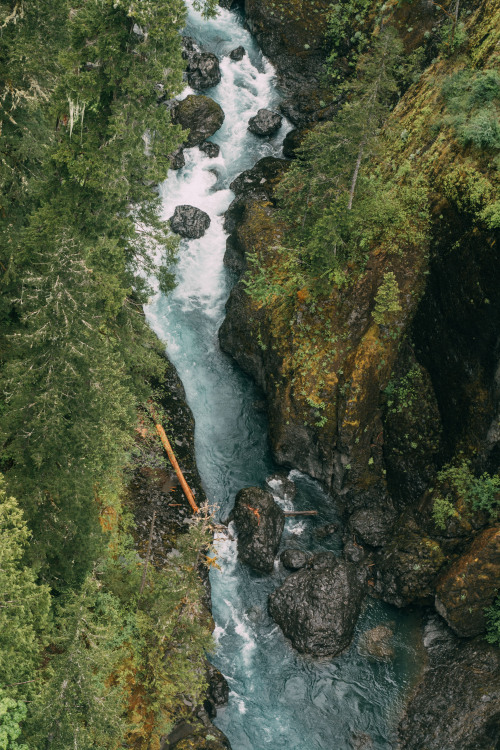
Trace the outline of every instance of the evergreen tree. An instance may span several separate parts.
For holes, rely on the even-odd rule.
[[[23,564],[23,558],[30,535],[22,513],[15,499],[6,495],[3,478],[0,474],[0,707],[3,700],[8,698],[10,703],[2,705],[6,711],[17,707],[11,701],[36,694],[39,685],[36,679],[43,645],[47,640],[49,628],[50,597],[48,587],[37,584],[35,572]]]

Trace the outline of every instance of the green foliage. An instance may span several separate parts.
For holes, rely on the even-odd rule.
[[[446,518],[453,515],[461,517],[456,507],[459,502],[472,510],[478,510],[487,512],[493,521],[500,515],[500,476],[484,472],[480,477],[475,477],[468,462],[463,460],[459,465],[449,465],[439,472],[436,478],[439,489],[435,496],[433,511],[433,517],[438,527],[444,529],[446,525]]]
[[[479,149],[490,150],[500,149],[500,75],[497,70],[489,69],[474,72],[466,68],[453,74],[446,80],[442,90],[448,113],[443,119],[443,124],[452,126],[460,143],[464,146],[471,145]]]
[[[389,325],[392,321],[397,313],[401,311],[401,307],[399,299],[400,295],[399,287],[395,276],[393,272],[386,272],[375,297],[375,307],[373,313],[373,317],[376,323],[380,325]]]
[[[27,711],[25,703],[4,695],[0,688],[0,750],[29,750],[28,746],[24,744],[19,744],[17,740],[21,733],[20,723],[26,718]]]
[[[374,165],[382,160],[387,146],[386,135],[382,136],[381,129],[397,94],[394,71],[400,59],[401,45],[396,33],[387,27],[374,42],[372,50],[359,61],[357,81],[353,85],[352,97],[332,121],[317,126],[307,135],[296,159],[281,181],[278,191],[279,214],[287,228],[283,250],[278,249],[280,256],[280,266],[275,275],[270,274],[260,258],[252,259],[252,275],[248,287],[253,297],[261,302],[281,296],[293,296],[297,291],[305,289],[315,295],[328,294],[332,288],[346,286],[362,272],[369,252],[376,244],[386,244],[390,252],[404,252],[416,243],[425,245],[428,219],[426,189],[408,163],[408,169],[389,177]]]
[[[345,2],[336,2],[331,4],[328,14],[328,35],[330,39],[332,48],[329,58],[329,64],[333,71],[333,78],[340,78],[340,74],[335,71],[335,63],[340,58],[345,58],[349,66],[354,69],[360,56],[369,44],[369,37],[366,27],[366,20],[369,12],[372,8],[373,4],[372,0],[349,0]]]
[[[488,624],[488,629],[486,638],[489,643],[500,646],[500,594],[496,599],[492,606],[485,610]]]
[[[37,584],[35,571],[23,565],[23,558],[30,536],[23,514],[14,498],[8,496],[5,491],[3,478],[0,474],[0,688],[5,689],[8,700],[20,697],[31,696],[36,688],[34,681],[41,657],[41,650],[48,637],[49,627],[50,597],[48,587]],[[0,706],[5,705],[4,700],[0,695]],[[16,708],[12,702],[5,709]]]
[[[208,621],[203,611],[201,583],[196,569],[201,556],[200,549],[209,543],[210,518],[203,515],[193,521],[190,531],[177,539],[178,555],[161,571],[149,565],[145,588],[141,593],[144,561],[140,561],[125,538],[114,555],[108,555],[93,569],[78,592],[67,592],[58,607],[51,657],[39,700],[29,713],[25,737],[34,748],[44,746],[49,736],[52,750],[65,750],[69,747],[111,749],[121,745],[129,737],[139,737],[145,742],[170,731],[184,698],[197,705],[205,687],[204,653],[211,648],[212,642]]]
[[[422,370],[417,366],[413,366],[401,379],[389,381],[385,391],[387,398],[387,407],[389,412],[393,414],[400,414],[407,410],[411,410],[417,405],[418,395],[422,382]]]
[[[438,496],[434,501],[433,509],[432,513],[434,521],[437,527],[442,530],[446,530],[447,520],[452,517],[458,517],[458,514],[453,504],[449,499]]]

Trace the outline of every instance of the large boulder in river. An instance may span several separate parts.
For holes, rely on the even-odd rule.
[[[285,568],[292,571],[296,571],[306,566],[310,556],[302,550],[293,548],[288,548],[282,552],[280,558],[282,563]]]
[[[279,545],[284,526],[284,513],[274,500],[271,493],[255,487],[251,487],[240,490],[236,497],[232,515],[238,531],[237,547],[238,546],[238,558],[258,571],[266,573],[273,571],[274,561]]]
[[[364,584],[354,565],[340,560],[331,553],[322,553],[312,558],[306,567],[289,576],[284,582],[269,598],[269,612],[295,647],[300,651],[317,656],[335,656],[349,646],[360,611],[364,593]]]
[[[221,79],[221,75],[219,61],[215,54],[207,52],[196,53],[190,56],[187,71],[187,76],[189,84],[192,88],[201,90],[209,88],[218,84]]]
[[[224,120],[224,113],[221,107],[212,98],[202,95],[188,95],[184,100],[174,103],[171,112],[173,122],[190,131],[185,143],[186,147],[192,147],[201,143],[216,132],[221,126]]]
[[[188,205],[180,205],[175,208],[174,214],[170,219],[170,226],[172,231],[186,238],[193,239],[202,237],[210,225],[210,217],[205,212],[198,208]]]
[[[245,48],[242,46],[238,46],[238,47],[232,50],[229,55],[230,59],[234,61],[241,61],[246,53]]]
[[[248,125],[248,130],[259,136],[268,136],[277,132],[281,126],[282,118],[278,113],[265,109],[259,109],[256,116],[250,118]]]

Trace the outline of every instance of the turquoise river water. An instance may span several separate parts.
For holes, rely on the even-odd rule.
[[[281,156],[283,137],[292,126],[285,121],[277,136],[262,140],[247,131],[247,121],[261,107],[276,108],[280,99],[272,65],[264,58],[237,12],[221,9],[216,19],[206,21],[190,7],[186,33],[221,59],[222,82],[206,93],[220,103],[226,115],[223,127],[210,139],[220,145],[220,156],[211,160],[196,148],[186,150],[186,165],[161,184],[164,218],[169,218],[178,204],[191,204],[209,213],[212,225],[201,240],[182,240],[176,271],[177,287],[167,299],[158,292],[145,310],[150,324],[167,345],[168,355],[180,374],[196,423],[196,451],[199,470],[208,496],[222,519],[230,512],[237,490],[250,485],[269,488],[265,479],[277,471],[268,448],[266,418],[254,405],[261,397],[250,380],[219,349],[217,334],[234,277],[223,267],[226,235],[223,229],[223,215],[234,196],[228,186],[235,177],[264,156]],[[217,540],[220,571],[213,569],[211,576],[217,650],[212,659],[228,680],[230,691],[229,705],[219,711],[215,724],[226,733],[234,750],[346,750],[357,748],[384,750],[395,747],[392,732],[402,697],[415,669],[415,621],[380,603],[370,601],[361,616],[352,646],[338,658],[319,660],[297,654],[267,613],[267,597],[287,574],[278,562],[272,575],[259,576],[236,560],[236,543],[222,533]],[[334,536],[321,546],[314,536],[314,528],[338,520],[332,501],[316,482],[293,470],[289,476],[297,486],[294,509],[319,509],[317,518],[287,518],[282,545],[341,551],[341,540]],[[395,659],[387,663],[370,661],[358,652],[357,643],[360,633],[384,621],[393,623]],[[242,44],[248,52],[240,62],[231,61],[227,53]],[[193,91],[187,87],[181,98]]]

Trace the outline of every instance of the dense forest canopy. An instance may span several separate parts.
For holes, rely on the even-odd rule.
[[[1,548],[0,735],[3,748],[119,747],[126,738],[140,748],[168,730],[182,695],[197,698],[204,687],[203,652],[210,647],[210,629],[199,625],[202,594],[195,568],[209,529],[202,521],[178,545],[181,555],[168,571],[149,568],[147,586],[141,585],[143,571],[132,545],[121,500],[139,411],[151,395],[151,382],[164,371],[162,348],[147,329],[141,309],[149,291],[145,279],[157,269],[151,259],[161,254],[164,266],[170,262],[177,246],[165,224],[158,217],[159,198],[155,187],[167,174],[169,154],[182,142],[182,129],[172,124],[167,107],[158,104],[183,90],[181,38],[186,12],[183,0],[16,1],[0,3],[0,161],[1,389],[2,497],[0,521]],[[197,4],[207,13],[213,13],[214,1]],[[164,655],[169,650],[171,668],[165,668]]]

